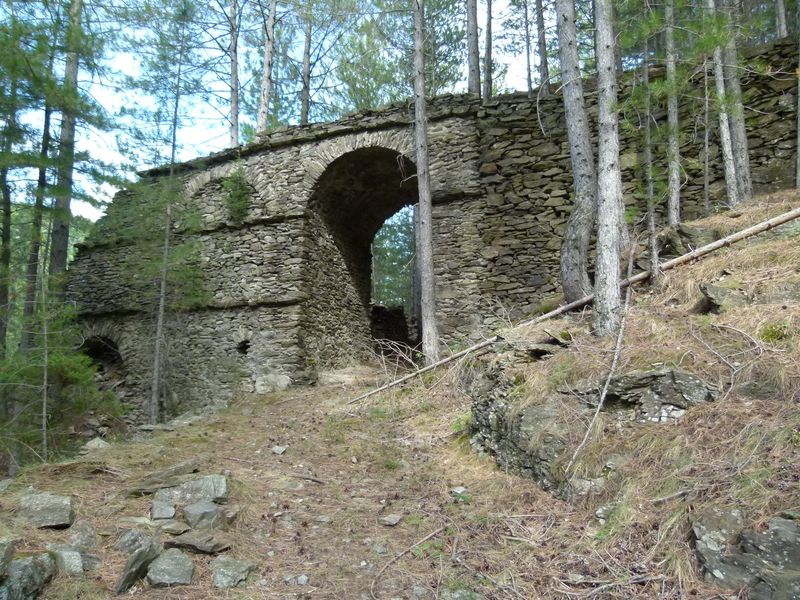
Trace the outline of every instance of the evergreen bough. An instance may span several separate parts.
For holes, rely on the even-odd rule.
[[[247,181],[243,168],[240,166],[233,170],[231,174],[223,180],[223,188],[226,193],[225,197],[229,220],[237,224],[241,224],[246,216],[249,209],[251,189]]]

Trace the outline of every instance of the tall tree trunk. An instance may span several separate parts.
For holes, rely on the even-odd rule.
[[[481,91],[479,59],[478,13],[477,8],[477,0],[466,0],[467,24],[467,51],[468,73],[468,92],[473,94],[480,95]]]
[[[239,24],[237,0],[231,0],[229,21],[230,29],[229,55],[230,57],[230,86],[231,90],[230,105],[230,140],[229,145],[236,148],[239,144],[239,81],[238,44]]]
[[[414,81],[415,99],[415,121],[414,125],[417,174],[419,198],[419,226],[417,236],[417,250],[419,258],[421,293],[422,346],[426,364],[431,364],[439,360],[439,345],[435,311],[436,307],[432,233],[432,203],[428,166],[427,113],[425,87],[424,46],[424,0],[415,0],[414,21],[414,57],[415,77]]]
[[[265,23],[265,37],[263,63],[262,79],[260,89],[258,110],[257,117],[257,131],[261,132],[267,129],[272,78],[273,61],[275,49],[275,43],[274,34],[277,4],[277,0],[269,0],[269,5],[268,12]]]
[[[34,317],[36,313],[36,302],[38,287],[38,279],[42,234],[42,225],[47,184],[47,162],[51,140],[50,125],[52,109],[50,105],[46,103],[44,111],[41,146],[39,155],[40,161],[30,233],[31,238],[26,269],[26,280],[25,297],[23,309],[22,330],[20,341],[20,351],[25,354],[34,346]]]
[[[617,5],[613,3],[612,8],[613,13],[612,26],[612,30],[615,42],[614,49],[614,53],[615,67],[618,74],[622,74],[624,69],[623,64],[621,50],[621,46],[616,41],[619,33],[618,24],[618,14]]]
[[[526,71],[527,93],[528,98],[533,98],[533,93],[532,69],[531,58],[532,52],[530,19],[529,18],[529,0],[523,0],[523,18],[525,41]]]
[[[598,74],[598,194],[597,257],[596,266],[595,297],[592,322],[593,332],[597,335],[609,335],[616,331],[620,320],[620,246],[622,191],[620,163],[617,107],[616,70],[614,55],[615,38],[613,30],[613,17],[612,0],[596,0],[596,50]]]
[[[312,9],[310,3],[307,7],[306,21],[305,23],[302,77],[301,106],[300,125],[307,125],[309,121],[311,73],[311,58],[312,24]]]
[[[538,62],[540,93],[541,97],[548,97],[550,91],[548,58],[546,40],[546,33],[544,21],[544,10],[542,0],[535,0],[537,27],[537,39],[539,63]]]
[[[73,184],[73,174],[75,153],[76,101],[78,92],[79,50],[81,42],[81,34],[82,0],[71,0],[69,8],[69,21],[67,29],[67,48],[64,77],[64,90],[67,96],[66,102],[61,111],[61,121],[59,155],[57,171],[57,191],[54,208],[54,217],[51,237],[50,266],[50,275],[55,284],[50,288],[61,293],[63,289],[57,278],[66,271],[69,247],[69,237],[71,214],[70,208]]]
[[[737,11],[733,0],[722,0],[728,22],[726,41],[723,51],[723,59],[725,83],[729,101],[729,123],[731,134],[731,140],[739,191],[739,201],[748,202],[752,196],[752,183],[749,156],[749,148],[746,127],[743,100],[739,72],[739,62],[736,38]]]
[[[797,83],[796,104],[795,108],[796,112],[796,172],[796,188],[800,188],[800,2],[796,2],[796,29],[798,52]]]
[[[672,226],[677,225],[681,220],[680,177],[679,126],[678,101],[676,67],[676,54],[674,36],[674,0],[666,0],[664,7],[665,17],[665,48],[667,88],[668,136],[668,187],[667,210],[668,224]]]
[[[704,55],[703,70],[704,100],[703,117],[704,136],[703,159],[704,164],[703,181],[703,194],[705,215],[710,215],[712,211],[710,192],[710,102],[709,79],[709,70],[708,57]]]
[[[564,107],[573,176],[574,198],[572,210],[565,229],[560,258],[561,281],[566,301],[570,302],[590,294],[592,287],[588,274],[588,255],[595,215],[596,183],[593,152],[591,142],[591,134],[584,104],[584,97],[576,38],[575,13],[573,0],[555,0]]]
[[[657,238],[656,215],[656,203],[654,187],[652,141],[652,118],[651,93],[649,72],[650,66],[649,55],[650,57],[649,38],[645,37],[643,44],[643,82],[645,98],[644,117],[644,156],[645,178],[645,188],[647,207],[647,223],[650,260],[651,279],[657,280],[659,273],[659,260]]]
[[[483,92],[482,96],[484,101],[488,101],[491,97],[492,93],[493,76],[492,69],[492,0],[486,0],[486,18],[485,41],[484,66]]]
[[[777,37],[780,38],[784,38],[788,36],[787,18],[785,4],[784,0],[775,0],[776,31]]]
[[[721,46],[716,46],[713,52],[714,74],[716,93],[716,98],[718,106],[719,136],[722,154],[728,200],[728,206],[732,207],[738,205],[740,201],[735,161],[732,146],[726,98],[723,59],[723,52]],[[708,15],[712,17],[716,14],[715,0],[705,0]]]
[[[2,199],[2,222],[0,226],[0,358],[5,357],[7,349],[7,334],[11,312],[10,307],[10,286],[12,209],[11,187],[8,180],[9,168],[9,163],[5,161],[0,170],[0,195]],[[17,124],[16,112],[17,108],[17,81],[12,77],[8,93],[9,101],[8,112],[4,115],[5,125],[3,129],[3,139],[2,152],[5,157],[10,156],[16,136]]]

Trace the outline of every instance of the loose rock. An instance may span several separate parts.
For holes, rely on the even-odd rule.
[[[402,519],[401,515],[394,514],[390,514],[380,518],[380,523],[385,526],[392,527],[396,526],[400,523]]]
[[[218,532],[211,530],[199,531],[191,530],[183,534],[168,540],[164,543],[167,547],[180,548],[186,548],[197,552],[209,554],[216,554],[221,552],[230,548],[231,544],[227,537]]]
[[[161,502],[184,505],[190,504],[201,501],[205,501],[223,503],[227,502],[229,492],[227,479],[221,475],[207,475],[184,483],[176,487],[160,489],[156,492],[154,499]]]
[[[14,540],[7,538],[0,538],[0,580],[2,580],[5,576],[14,554],[15,544]]]
[[[209,565],[212,572],[212,578],[214,586],[218,588],[231,588],[236,587],[245,581],[250,572],[255,569],[255,565],[226,556],[220,556],[213,560]]]
[[[40,594],[45,585],[52,579],[56,572],[56,565],[54,560],[47,552],[36,555],[12,560],[8,567],[5,580],[0,585],[0,598],[12,600],[35,600]]]
[[[88,553],[92,551],[96,548],[97,540],[96,532],[93,526],[86,520],[79,520],[73,524],[70,530],[69,545],[73,547],[82,553]]]
[[[172,519],[175,517],[176,509],[174,504],[158,501],[154,501],[150,510],[150,518],[154,520],[161,520]]]
[[[201,501],[186,506],[183,510],[183,515],[189,526],[195,529],[211,529],[217,527],[221,524],[221,518],[218,505],[208,501]]]
[[[157,558],[161,550],[161,545],[157,538],[151,538],[147,540],[130,555],[122,572],[114,587],[115,593],[120,594],[125,592],[139,579],[144,576],[150,563]]]
[[[52,545],[47,548],[54,556],[58,572],[72,577],[79,576],[83,574],[84,569],[83,560],[80,552],[73,547],[60,545]]]
[[[191,584],[194,568],[192,560],[184,553],[177,549],[173,548],[164,551],[150,564],[147,570],[147,578],[151,585],[155,587],[166,587],[176,585],[187,585]]]
[[[21,518],[39,528],[65,528],[71,526],[75,519],[75,514],[72,497],[66,496],[60,496],[47,493],[34,493],[26,495],[22,499],[19,514]]]
[[[115,544],[114,549],[129,555],[146,543],[149,539],[148,535],[138,530],[130,529],[123,532]]]

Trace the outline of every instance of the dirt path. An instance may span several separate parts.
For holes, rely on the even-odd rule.
[[[244,588],[222,592],[212,587],[208,556],[192,555],[196,567],[193,585],[165,590],[136,586],[131,595],[142,598],[234,598],[441,599],[562,597],[582,581],[605,582],[628,578],[629,564],[612,553],[586,557],[569,546],[585,537],[592,518],[542,492],[533,482],[501,473],[491,459],[477,457],[459,430],[469,405],[444,382],[422,397],[403,390],[354,408],[346,402],[364,388],[348,375],[350,384],[295,388],[268,396],[245,399],[192,425],[136,442],[122,442],[81,461],[30,469],[18,489],[31,485],[42,490],[75,494],[80,518],[89,519],[101,535],[102,565],[93,580],[57,580],[46,593],[48,598],[107,598],[126,558],[112,548],[124,526],[124,516],[147,516],[151,498],[131,498],[122,493],[127,483],[145,474],[189,458],[196,460],[201,473],[227,473],[232,481],[230,503],[241,505],[242,511],[230,533],[234,543],[229,555],[256,563],[257,569]],[[44,544],[66,540],[67,532],[32,531],[22,549],[41,550]],[[393,514],[402,518],[392,527],[381,521]],[[280,456],[272,451],[275,445],[287,448]],[[454,495],[455,487],[467,489]]]

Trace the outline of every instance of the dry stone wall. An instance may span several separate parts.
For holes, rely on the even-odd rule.
[[[333,123],[287,128],[266,135],[253,144],[186,163],[178,168],[190,203],[200,217],[200,230],[191,234],[201,249],[202,282],[207,300],[201,307],[170,313],[169,393],[164,402],[173,412],[190,406],[224,403],[236,392],[265,391],[280,381],[310,382],[319,368],[363,357],[371,346],[369,312],[364,293],[370,277],[368,243],[384,219],[401,206],[416,202],[398,182],[413,176],[412,106],[400,103],[378,111],[355,114]],[[434,239],[439,323],[443,342],[451,347],[481,336],[500,323],[523,316],[558,291],[558,256],[560,238],[570,210],[572,182],[561,97],[543,99],[512,95],[482,105],[471,96],[442,96],[431,101],[429,135],[434,211]],[[77,303],[87,336],[101,335],[116,342],[125,363],[130,398],[147,396],[154,321],[141,301],[149,283],[130,284],[124,270],[138,251],[119,236],[121,216],[136,198],[122,193],[72,264],[69,292]],[[796,47],[788,40],[763,50],[747,64],[770,65],[768,75],[748,71],[743,80],[754,183],[761,191],[789,185],[794,177],[796,83]],[[695,99],[681,105],[684,216],[695,216],[703,208],[702,101]],[[634,128],[623,128],[622,157],[625,200],[630,207],[640,206],[641,154]],[[252,192],[243,222],[230,221],[223,182],[236,169],[242,169]],[[713,201],[723,200],[724,184],[716,138],[712,134],[709,175]],[[386,163],[392,156],[406,158],[400,175],[387,176]],[[596,118],[595,95],[587,84],[590,117]],[[156,169],[145,176],[154,179],[167,174]],[[702,87],[702,72],[692,82]],[[633,83],[623,85],[622,98]]]

